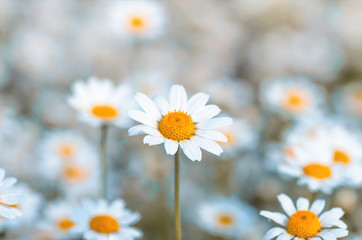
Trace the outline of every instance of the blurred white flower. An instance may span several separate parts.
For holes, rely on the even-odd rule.
[[[322,105],[324,102],[322,89],[316,85],[310,80],[308,78],[300,77],[288,77],[272,80],[263,84],[261,90],[261,100],[262,102],[268,110],[294,117],[304,117],[309,116],[318,112],[323,111]]]
[[[108,23],[111,29],[117,34],[123,37],[135,37],[146,38],[151,39],[157,37],[163,33],[165,29],[166,20],[164,11],[163,7],[159,2],[151,0],[128,0],[124,1],[115,1],[111,4],[107,14],[108,16]]]
[[[196,216],[194,216],[196,223],[204,230],[214,235],[232,238],[237,238],[248,232],[253,225],[256,221],[256,214],[255,210],[251,207],[233,198],[222,198],[220,197],[200,204],[196,212]]]
[[[263,240],[269,240],[278,237],[278,239],[314,240],[323,239],[335,239],[344,237],[348,235],[347,225],[339,219],[344,215],[344,211],[340,208],[334,208],[323,213],[322,212],[325,206],[325,200],[319,199],[313,202],[311,206],[309,200],[303,198],[299,198],[296,203],[296,207],[291,199],[285,194],[278,195],[278,199],[283,209],[287,215],[277,212],[261,211],[259,214],[273,221],[282,226],[273,228],[266,233]]]
[[[72,95],[68,99],[68,103],[77,111],[79,119],[93,126],[98,127],[104,124],[113,124],[118,127],[124,128],[129,126],[130,120],[127,116],[126,111],[131,105],[131,90],[126,84],[115,86],[109,79],[99,79],[92,77],[85,81],[79,80],[72,85]]]
[[[87,240],[91,240],[95,239],[100,240],[122,240],[126,239],[133,240],[142,237],[142,232],[134,227],[130,226],[135,223],[140,219],[140,215],[125,208],[125,204],[122,199],[117,199],[110,203],[104,200],[90,201],[92,200],[84,200],[81,206],[73,210],[70,218],[76,225],[69,231],[76,234],[82,234],[83,238]]]
[[[202,157],[201,148],[219,156],[223,151],[221,147],[215,141],[227,142],[227,137],[214,129],[232,124],[232,119],[227,117],[213,118],[222,111],[215,105],[206,105],[209,96],[201,92],[195,95],[188,100],[186,92],[183,86],[179,85],[172,85],[168,102],[163,96],[157,96],[152,100],[143,94],[139,93],[135,96],[137,101],[144,111],[136,110],[129,111],[129,116],[142,124],[133,127],[129,129],[129,135],[147,134],[144,139],[145,144],[153,145],[164,144],[167,154],[174,155],[180,146],[187,157],[193,161],[200,161]]]

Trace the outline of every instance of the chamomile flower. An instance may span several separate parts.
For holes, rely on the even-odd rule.
[[[72,85],[73,95],[68,98],[68,102],[76,111],[77,109],[79,119],[93,126],[97,127],[103,124],[113,124],[119,127],[127,127],[129,123],[129,120],[125,113],[125,112],[130,104],[130,89],[126,84],[115,86],[109,79],[99,79],[92,77],[85,81],[79,80]]]
[[[84,200],[80,208],[73,210],[70,219],[76,224],[71,230],[72,233],[78,233],[82,234],[83,238],[87,240],[91,240],[95,239],[100,240],[122,240],[126,239],[133,240],[142,237],[142,232],[134,227],[130,226],[135,223],[140,219],[140,215],[125,208],[125,204],[121,199],[117,199],[110,203],[104,200],[93,201],[89,200]]]
[[[323,94],[322,90],[308,79],[303,77],[292,77],[288,78],[283,78],[268,82],[263,85],[261,92],[262,101],[267,108],[271,111],[285,114],[291,116],[302,116],[314,114],[318,111],[323,103]]]
[[[196,214],[196,221],[199,226],[204,230],[214,235],[237,238],[242,235],[246,233],[256,220],[256,213],[254,209],[247,205],[238,201],[238,200],[231,198],[221,198],[202,203],[199,205]]]
[[[117,34],[123,37],[136,37],[152,39],[161,35],[164,31],[166,19],[163,7],[160,3],[152,0],[141,0],[131,1],[115,1],[111,6],[109,13],[109,17],[108,22],[111,29]]]
[[[19,216],[22,216],[22,212],[17,208],[17,205],[24,202],[26,199],[26,195],[23,193],[15,191],[13,187],[14,185],[17,181],[17,179],[12,177],[6,178],[5,177],[5,170],[1,168],[0,169],[0,216],[7,219],[13,219]]]
[[[60,238],[64,237],[69,236],[70,232],[70,229],[74,227],[76,225],[75,224],[70,218],[72,207],[73,206],[70,201],[61,200],[56,202],[51,203],[46,207],[44,212],[45,214],[45,219],[43,223],[42,224],[42,228],[49,230],[51,230],[56,236]]]
[[[156,96],[152,100],[143,94],[139,93],[136,95],[136,99],[144,111],[136,110],[130,110],[129,116],[142,124],[133,127],[129,129],[129,135],[147,134],[144,139],[145,144],[153,145],[164,144],[167,154],[174,155],[180,146],[187,157],[193,161],[197,160],[200,161],[202,157],[201,148],[216,155],[220,155],[223,151],[219,144],[214,141],[227,142],[226,136],[214,129],[230,125],[233,119],[226,117],[213,118],[222,111],[215,105],[205,105],[210,97],[203,93],[197,93],[189,99],[183,86],[179,85],[172,85],[168,102],[163,96]]]
[[[301,198],[298,199],[295,206],[292,200],[285,194],[278,195],[278,199],[283,209],[287,215],[277,212],[261,211],[259,214],[273,221],[282,226],[273,228],[266,233],[263,240],[269,240],[274,238],[287,240],[291,239],[300,240],[304,239],[307,240],[320,240],[335,239],[344,237],[348,235],[347,225],[339,219],[344,215],[344,211],[340,208],[334,208],[323,213],[322,212],[325,206],[325,200],[318,199],[310,205],[309,199]]]
[[[343,184],[343,175],[340,168],[334,165],[333,158],[334,151],[333,153],[328,145],[327,139],[320,139],[312,141],[308,138],[300,139],[301,144],[294,147],[292,151],[284,155],[285,157],[284,162],[280,164],[278,168],[280,173],[293,178],[296,178],[299,185],[307,185],[310,191],[315,192],[320,191],[326,194],[330,194],[335,188]]]

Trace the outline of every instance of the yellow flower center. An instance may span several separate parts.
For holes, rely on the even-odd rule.
[[[295,112],[299,112],[303,111],[307,108],[308,104],[308,98],[304,92],[297,90],[293,90],[295,91],[290,91],[290,92],[286,94],[284,101],[284,106],[288,111]]]
[[[159,125],[159,130],[160,132],[165,138],[170,139],[176,141],[182,141],[186,140],[190,138],[195,134],[196,130],[195,124],[194,124],[192,119],[189,114],[185,113],[180,110],[176,111],[176,110],[173,112],[168,112],[162,119]]]
[[[91,112],[94,116],[101,119],[105,121],[109,121],[114,119],[119,116],[118,111],[115,107],[107,105],[97,105],[92,107]]]
[[[78,182],[84,179],[85,179],[86,175],[86,170],[79,166],[65,166],[63,170],[63,175],[66,180],[70,182]]]
[[[310,211],[300,210],[295,213],[290,217],[288,222],[287,225],[287,232],[291,235],[299,238],[306,239],[315,237],[319,232],[321,229],[321,225],[317,215]]]
[[[75,223],[68,218],[64,218],[60,219],[57,223],[57,226],[61,231],[68,232],[71,228],[75,226]]]
[[[140,16],[132,16],[129,20],[129,27],[130,31],[136,34],[139,34],[145,32],[147,28],[147,22],[145,18],[146,17]]]
[[[315,163],[310,163],[312,164],[308,164],[303,167],[304,173],[309,176],[317,179],[322,180],[329,178],[332,176],[332,171],[330,167],[326,165]]]
[[[217,218],[217,223],[222,227],[230,227],[234,225],[235,221],[234,217],[232,215],[228,214],[220,214]]]
[[[341,163],[347,165],[351,162],[351,160],[348,154],[347,155],[344,151],[336,150],[335,149],[333,160],[335,161],[333,162]]]
[[[99,215],[92,218],[89,223],[89,227],[94,231],[103,234],[110,234],[119,231],[120,227],[120,226],[117,219],[111,216],[107,215]]]
[[[65,159],[69,159],[73,158],[73,157],[75,153],[75,149],[73,145],[68,143],[64,143],[59,146],[58,151],[61,157]]]

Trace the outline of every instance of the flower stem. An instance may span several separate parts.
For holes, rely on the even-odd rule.
[[[100,145],[99,144],[100,151],[100,155],[101,175],[101,180],[100,197],[106,199],[107,199],[107,164],[106,145],[108,129],[108,125],[105,124],[101,126],[101,130]]]
[[[179,199],[180,191],[180,156],[179,149],[178,149],[175,155],[175,170],[174,189],[174,194],[175,192],[174,201],[174,210],[175,224],[176,240],[180,240],[182,239],[181,234],[181,228],[180,209],[180,197]]]

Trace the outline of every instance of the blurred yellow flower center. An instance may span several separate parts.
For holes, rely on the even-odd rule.
[[[141,16],[134,16],[130,18],[129,22],[129,26],[130,30],[134,33],[141,33],[145,31],[147,26],[147,22],[145,18]]]
[[[97,105],[92,107],[91,112],[94,116],[106,121],[112,120],[116,118],[119,114],[118,115],[118,111],[115,107],[107,105]]]
[[[71,182],[75,182],[80,181],[84,179],[86,175],[86,172],[82,167],[78,166],[65,166],[63,170],[63,175],[65,179]]]
[[[65,159],[70,159],[74,156],[75,152],[75,149],[73,145],[68,143],[63,143],[65,144],[61,144],[58,149],[60,155]]]
[[[305,165],[303,169],[305,174],[311,177],[321,180],[329,178],[332,176],[332,171],[330,167],[326,165],[316,163],[313,163]]]
[[[75,226],[75,223],[68,218],[62,218],[64,219],[60,219],[57,223],[57,227],[61,230],[65,232],[70,231],[68,230]]]
[[[308,99],[306,95],[303,92],[295,90],[296,91],[290,91],[290,92],[286,94],[284,101],[284,105],[287,110],[294,112],[299,112],[305,110],[308,104]]]
[[[296,157],[294,150],[292,146],[287,146],[284,150],[284,154],[293,159],[297,158]]]
[[[226,143],[222,143],[223,145],[234,146],[236,145],[236,137],[234,133],[232,132],[223,132],[223,134],[227,137],[227,141]]]
[[[159,125],[159,130],[160,132],[165,138],[170,139],[176,141],[182,141],[186,140],[190,138],[195,134],[195,130],[196,128],[190,115],[180,110],[176,110],[173,112],[168,112],[162,119]]]
[[[337,150],[335,150],[333,159],[335,163],[336,162],[341,163],[348,165],[351,161],[350,157],[343,151]]]
[[[220,226],[225,227],[229,227],[234,225],[235,220],[233,216],[229,214],[222,214],[217,217],[217,222]]]
[[[288,222],[287,225],[287,232],[291,235],[299,238],[306,239],[315,237],[319,232],[321,229],[321,225],[317,215],[310,211],[300,210],[295,213],[290,217]]]
[[[94,231],[103,234],[109,234],[117,232],[120,228],[120,226],[117,219],[111,216],[107,215],[99,215],[92,218],[89,223],[89,227]]]

